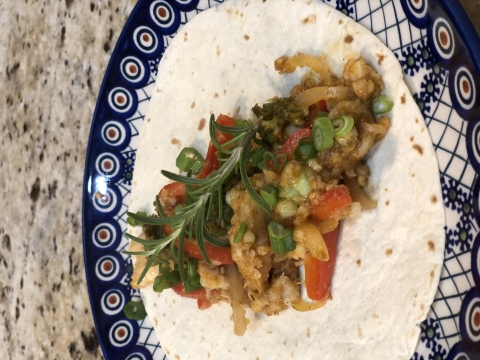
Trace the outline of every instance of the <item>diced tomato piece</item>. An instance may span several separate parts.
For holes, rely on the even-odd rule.
[[[234,127],[236,124],[236,119],[233,118],[222,114],[220,114],[217,118],[216,122],[220,125],[225,126]],[[216,136],[219,143],[222,144],[232,139],[233,139],[233,135],[224,133],[218,130],[216,130]]]
[[[167,216],[171,216],[175,208],[178,204],[184,204],[185,200],[186,188],[184,184],[178,182],[174,182],[164,186],[160,191],[158,195],[160,202],[162,206],[163,210]]]
[[[211,301],[205,298],[200,298],[198,299],[197,300],[197,305],[198,309],[203,310],[210,308],[212,305]]]
[[[191,292],[190,293],[186,293],[183,283],[181,283],[171,288],[173,291],[180,296],[197,300],[197,305],[200,310],[204,310],[210,307],[213,304],[207,299],[207,295],[205,287]]]
[[[233,264],[233,261],[230,247],[218,247],[206,242],[205,241],[205,246],[207,254],[211,262],[217,265],[224,264]],[[190,256],[196,259],[200,260],[204,260],[199,248],[197,242],[193,240],[185,239],[184,244],[184,251]]]
[[[312,130],[309,128],[304,128],[298,130],[290,136],[280,149],[279,153],[283,153],[287,155],[290,160],[294,159],[294,152],[298,145],[299,141],[303,138],[308,137],[312,137]]]
[[[322,235],[328,250],[329,256],[329,261],[319,261],[310,254],[307,255],[304,262],[305,270],[305,284],[308,297],[313,300],[322,300],[327,295],[332,279],[335,266],[338,229],[338,228],[329,233]]]
[[[327,112],[327,106],[326,101],[322,100],[314,104],[309,107],[309,115],[303,127],[306,128],[312,128],[313,122],[319,112],[322,111]]]
[[[217,150],[214,145],[210,142],[202,171],[195,177],[202,179],[206,178],[212,171],[217,170],[220,166],[219,162],[216,155]],[[236,125],[236,120],[228,116],[222,114],[218,116],[216,122],[223,126],[230,126],[232,127]],[[222,132],[216,130],[216,136],[218,141],[221,145],[233,138],[233,135]]]
[[[207,177],[212,171],[217,170],[220,166],[219,162],[216,155],[217,150],[214,145],[210,142],[207,153],[203,167],[201,171],[196,177],[199,179],[203,179]]]
[[[327,220],[331,218],[340,211],[352,203],[352,200],[349,193],[349,189],[345,185],[341,185],[323,193],[318,195],[311,199],[310,206],[313,218],[318,221],[323,221]]]

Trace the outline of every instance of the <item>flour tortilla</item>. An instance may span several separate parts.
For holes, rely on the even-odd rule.
[[[276,58],[301,52],[314,55],[326,54],[336,75],[340,77],[346,60],[361,56],[383,77],[387,95],[396,102],[391,117],[392,126],[385,139],[374,148],[368,163],[372,172],[369,190],[372,197],[378,200],[378,207],[371,211],[365,211],[343,222],[338,248],[337,264],[332,285],[332,299],[320,310],[303,313],[290,309],[270,318],[247,311],[250,323],[244,337],[233,335],[232,311],[228,304],[216,305],[205,311],[198,310],[195,301],[179,297],[170,290],[157,295],[150,286],[142,291],[142,297],[161,344],[170,359],[298,359],[409,359],[413,353],[420,333],[419,323],[425,319],[437,287],[443,260],[445,222],[437,161],[425,123],[403,80],[402,70],[393,53],[368,31],[347,17],[318,1],[294,0],[230,0],[197,16],[181,29],[167,50],[159,66],[158,77],[140,138],[133,183],[130,211],[153,212],[152,202],[156,193],[168,182],[159,172],[164,169],[176,172],[175,159],[182,147],[193,146],[205,154],[208,141],[208,120],[211,113],[251,118],[250,110],[254,104],[275,96],[287,96],[293,84],[298,83],[305,68],[289,75],[279,75],[272,66]]]

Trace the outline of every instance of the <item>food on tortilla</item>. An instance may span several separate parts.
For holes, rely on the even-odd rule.
[[[200,154],[205,154],[209,138],[204,124],[213,111],[230,115],[236,119],[249,118],[252,105],[262,99],[304,96],[304,106],[321,91],[323,96],[349,97],[341,83],[334,91],[295,89],[299,94],[290,94],[293,86],[299,83],[311,66],[304,66],[288,73],[292,66],[285,57],[276,63],[286,74],[280,76],[270,65],[281,55],[307,63],[311,58],[293,57],[296,53],[313,54],[316,61],[310,68],[329,66],[334,78],[341,78],[348,62],[363,59],[381,78],[384,84],[383,93],[396,104],[388,116],[392,123],[384,139],[373,148],[365,163],[370,169],[365,206],[378,204],[373,210],[360,212],[344,220],[338,244],[336,271],[331,285],[332,298],[322,309],[310,312],[300,312],[288,307],[278,316],[255,315],[247,308],[248,329],[242,338],[232,339],[230,305],[223,302],[200,312],[186,299],[170,291],[154,292],[151,286],[141,290],[144,303],[167,355],[183,358],[224,358],[233,354],[241,358],[281,358],[286,354],[301,359],[320,355],[324,358],[406,358],[412,354],[419,334],[418,324],[424,319],[434,295],[442,262],[444,217],[435,155],[419,111],[402,79],[402,71],[393,54],[370,33],[344,16],[317,2],[279,1],[231,1],[198,15],[182,29],[189,37],[177,36],[168,49],[159,67],[158,80],[141,135],[135,170],[130,212],[154,213],[153,197],[168,183],[159,172],[164,169],[175,172],[174,159],[183,146],[198,149]],[[234,240],[244,221],[246,230],[238,245],[245,241],[249,218],[233,224],[229,238]],[[359,101],[368,94],[369,84],[364,84],[353,90]],[[263,140],[275,144],[282,133],[273,128]],[[196,269],[206,280],[210,269],[201,266]],[[381,98],[377,110],[388,108],[388,103]],[[333,120],[341,117],[326,106]],[[369,176],[360,172],[353,166],[354,174]],[[341,169],[339,176],[343,176],[350,169]],[[220,279],[214,271],[211,281]],[[330,170],[334,173],[337,163],[333,163]],[[231,31],[224,32],[226,22]],[[191,275],[197,276],[191,264]],[[142,266],[138,257],[135,265]]]
[[[386,135],[390,122],[387,117],[374,115],[390,112],[394,104],[380,93],[384,87],[381,77],[361,58],[347,60],[342,78],[335,78],[324,58],[300,54],[289,58],[285,56],[275,60],[275,69],[281,73],[296,71],[296,67],[305,65],[314,70],[305,75],[300,84],[293,86],[288,98],[273,98],[261,105],[257,104],[252,108],[253,120],[249,121],[220,115],[215,122],[212,114],[210,126],[211,139],[205,161],[195,148],[185,147],[176,159],[177,168],[189,175],[181,176],[166,172],[164,176],[177,181],[162,188],[156,200],[156,212],[150,217],[143,214],[130,214],[129,223],[143,225],[142,239],[127,235],[139,244],[140,252],[129,252],[135,256],[144,256],[136,265],[132,278],[132,287],[143,288],[151,284],[157,293],[172,288],[181,295],[196,298],[201,309],[224,300],[232,305],[235,334],[244,335],[248,323],[245,317],[245,308],[267,315],[276,315],[291,306],[300,311],[316,309],[324,305],[330,296],[329,290],[335,264],[338,221],[358,213],[362,207],[371,210],[377,206],[361,189],[368,185],[370,170],[362,161],[371,148]],[[319,301],[313,304],[301,301],[299,269],[305,265],[305,285],[309,299]]]

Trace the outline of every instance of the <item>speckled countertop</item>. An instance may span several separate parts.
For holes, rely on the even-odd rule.
[[[104,73],[117,38],[137,0],[120,0],[116,1],[96,0],[85,1],[75,0],[0,0],[0,92],[2,101],[0,107],[0,207],[3,217],[0,226],[0,315],[0,359],[98,359],[103,358],[94,327],[85,280],[82,246],[81,212],[83,171],[90,124],[96,100]],[[462,0],[476,26],[480,31],[480,0]]]

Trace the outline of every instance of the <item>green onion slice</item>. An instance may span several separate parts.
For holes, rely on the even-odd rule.
[[[237,243],[241,241],[246,232],[247,228],[247,227],[245,223],[246,222],[242,222],[239,227],[239,229],[237,233],[234,238],[234,243]]]
[[[293,231],[290,229],[285,229],[281,223],[277,221],[271,221],[268,225],[268,231],[271,244],[274,252],[280,254],[284,254],[289,252],[295,250],[296,244],[293,238]]]
[[[312,131],[313,139],[313,143],[316,150],[320,151],[328,149],[332,147],[334,142],[334,130],[330,120],[326,117],[317,117],[314,121]]]
[[[305,162],[306,161],[315,157],[316,153],[317,153],[314,146],[312,138],[308,137],[307,137],[300,139],[300,140],[294,152],[294,156],[297,161]]]
[[[140,222],[139,222],[133,218],[129,216],[127,216],[127,223],[131,225],[132,226],[140,226],[144,223]],[[145,212],[139,211],[135,214],[142,216],[147,216],[147,214]]]
[[[260,194],[266,203],[270,206],[275,206],[278,202],[278,196],[276,187],[269,185],[260,188]]]
[[[198,272],[198,261],[195,259],[189,259],[187,265],[187,270],[188,278],[184,283],[184,285],[186,293],[190,293],[191,292],[199,289],[203,287],[202,286],[200,282],[200,276]]]
[[[259,147],[257,148],[255,148],[250,151],[250,156],[249,161],[253,166],[258,167],[263,163],[264,155],[267,151],[265,148]]]
[[[242,128],[243,127],[247,127],[251,125],[247,120],[241,119],[236,119],[236,123],[235,126],[238,127]]]
[[[349,134],[352,129],[354,125],[354,120],[352,117],[348,116],[343,116],[339,118],[332,121],[331,122],[334,129],[334,133],[335,137],[344,137]]]
[[[176,166],[182,171],[187,172],[191,171],[192,174],[196,175],[200,173],[203,167],[204,161],[203,157],[200,154],[195,148],[185,147],[178,156],[176,160]]]
[[[200,277],[198,273],[197,276],[193,277],[191,277],[184,282],[185,292],[188,293],[189,293],[202,288],[203,287],[200,282]]]
[[[385,113],[391,111],[394,105],[394,104],[386,95],[382,94],[383,95],[380,95],[373,101],[372,106],[372,112],[375,114],[380,114]]]
[[[124,313],[127,318],[131,320],[143,320],[147,315],[143,302],[139,302],[135,301],[132,300],[125,305],[124,309]]]
[[[270,152],[266,151],[263,155],[263,162],[259,168],[263,169],[272,170],[276,170],[280,169],[284,167],[288,161],[288,158],[286,154],[278,154],[275,156]]]
[[[193,277],[197,275],[198,275],[198,261],[195,259],[189,259],[187,265],[187,273],[189,277]]]
[[[173,271],[166,272],[156,277],[153,285],[153,289],[155,292],[159,292],[159,293],[166,289],[168,289],[180,283],[181,279],[180,274],[178,270],[171,270]]]

